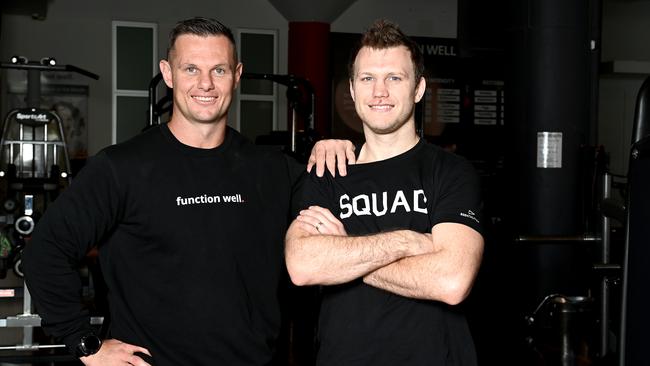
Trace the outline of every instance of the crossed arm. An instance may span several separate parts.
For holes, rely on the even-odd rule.
[[[407,297],[441,301],[452,305],[460,303],[469,293],[479,268],[483,250],[483,238],[479,233],[465,225],[454,223],[441,223],[434,226],[430,233],[423,234],[408,230],[399,230],[364,236],[348,236],[341,222],[326,209],[314,206],[301,212],[287,231],[285,253],[287,267],[292,280],[297,285],[328,285],[344,283],[360,278],[369,285]]]

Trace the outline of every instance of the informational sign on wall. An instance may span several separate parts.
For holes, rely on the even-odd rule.
[[[537,168],[562,168],[562,132],[537,132]]]
[[[475,125],[496,125],[503,124],[504,104],[504,90],[503,92],[504,82],[501,80],[482,80],[480,84],[474,87],[473,94],[473,120]]]

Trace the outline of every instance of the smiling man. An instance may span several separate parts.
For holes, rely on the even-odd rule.
[[[426,86],[422,56],[418,46],[392,23],[382,20],[374,23],[364,35],[352,55],[349,69],[351,94],[358,114],[362,119],[365,142],[358,151],[357,164],[348,167],[348,176],[334,178],[330,175],[320,178],[313,173],[304,184],[302,210],[287,232],[285,252],[287,267],[292,280],[296,285],[324,285],[318,332],[318,365],[336,366],[357,365],[476,365],[473,343],[467,325],[457,306],[469,293],[480,265],[483,249],[480,221],[481,202],[478,176],[467,161],[419,139],[414,122],[414,106],[424,95]]]
[[[173,91],[173,112],[169,122],[149,130],[124,143],[108,147],[92,158],[70,187],[48,208],[23,256],[26,280],[46,331],[59,338],[87,365],[154,365],[159,366],[268,365],[272,363],[280,326],[279,289],[284,274],[283,241],[289,219],[293,185],[298,173],[289,159],[280,153],[255,146],[227,125],[228,110],[242,73],[231,31],[215,19],[193,18],[178,23],[171,33],[168,58],[159,63],[165,82]],[[101,269],[107,285],[110,313],[109,339],[101,341],[90,326],[88,312],[80,302],[81,286],[77,268],[84,256],[93,246],[98,246]]]
[[[188,145],[204,148],[216,147],[222,143],[226,135],[228,111],[233,94],[239,82],[242,72],[242,64],[238,62],[233,37],[224,31],[222,35],[207,36],[199,34],[181,32],[177,35],[172,35],[167,60],[160,60],[160,69],[166,84],[173,89],[174,108],[172,117],[168,124],[170,131],[180,140]]]

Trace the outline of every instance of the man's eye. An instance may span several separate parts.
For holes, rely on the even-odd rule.
[[[401,77],[397,76],[390,76],[388,79],[392,81],[398,81],[402,80]]]
[[[361,80],[362,81],[371,81],[372,79],[372,77],[368,76],[364,76],[366,77],[362,77]]]
[[[188,73],[195,73],[197,72],[197,68],[193,67],[187,67],[186,70]]]
[[[224,75],[226,72],[227,71],[223,68],[218,68],[214,69],[214,72],[218,75]]]

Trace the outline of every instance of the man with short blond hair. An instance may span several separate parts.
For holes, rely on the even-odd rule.
[[[476,359],[472,341],[465,319],[458,312],[457,305],[467,298],[479,268],[483,250],[481,230],[481,204],[478,175],[467,161],[420,139],[415,129],[414,106],[424,96],[426,86],[422,55],[417,45],[392,23],[382,20],[373,23],[352,54],[350,69],[350,90],[357,112],[363,123],[365,142],[358,151],[357,164],[349,166],[347,176],[334,178],[330,175],[320,178],[312,174],[304,184],[302,211],[287,230],[285,256],[291,280],[298,285],[323,285],[323,297],[318,328],[318,365],[329,366],[362,365],[476,365]]]

